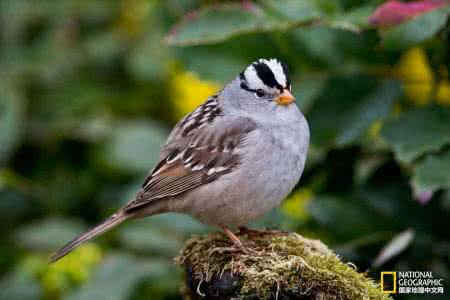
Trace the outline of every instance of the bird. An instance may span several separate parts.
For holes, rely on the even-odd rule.
[[[159,161],[148,175],[134,198],[98,225],[73,239],[51,256],[50,261],[55,262],[83,243],[126,221],[168,212],[187,214],[205,224],[221,228],[235,246],[242,248],[242,242],[230,228],[243,226],[268,212],[280,204],[290,193],[298,183],[303,172],[309,145],[310,134],[308,122],[296,104],[291,89],[291,80],[287,65],[276,58],[265,59],[260,58],[249,65],[218,92],[177,123],[170,133],[166,142],[161,148]]]

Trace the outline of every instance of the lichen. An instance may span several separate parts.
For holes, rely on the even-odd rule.
[[[188,241],[184,249],[176,259],[179,265],[188,265],[192,270],[192,275],[199,284],[221,278],[223,274],[230,273],[236,280],[239,297],[244,298],[250,295],[263,299],[267,299],[287,291],[291,294],[300,295],[313,295],[312,299],[341,299],[345,300],[364,299],[372,300],[391,299],[388,295],[382,293],[378,284],[369,278],[363,273],[359,273],[353,265],[342,262],[329,248],[319,241],[307,239],[295,233],[287,233],[272,231],[240,236],[245,246],[246,251],[237,250],[224,235],[219,233],[213,233],[206,236],[195,237]]]

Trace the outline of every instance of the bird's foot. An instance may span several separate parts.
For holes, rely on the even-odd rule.
[[[228,227],[224,226],[222,228],[225,234],[233,243],[236,248],[244,248],[244,247],[241,241]]]
[[[233,245],[229,247],[223,248],[222,247],[221,251],[230,252],[240,252],[246,255],[258,255],[258,251],[254,249],[251,247],[246,247],[242,242],[237,235],[232,232],[228,227],[224,226],[222,227],[224,232],[227,236],[233,243]],[[269,234],[269,231],[265,231],[263,232],[255,230],[251,230],[244,227],[240,227],[239,230],[238,234],[242,234],[244,230],[245,231],[245,235],[250,238],[253,237],[262,235]],[[271,235],[274,232],[270,232]],[[253,245],[253,243],[249,244]]]

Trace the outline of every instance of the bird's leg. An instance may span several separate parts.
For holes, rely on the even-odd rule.
[[[222,228],[225,234],[231,239],[235,246],[241,249],[243,248],[243,245],[239,238],[227,227],[226,226],[222,226]]]

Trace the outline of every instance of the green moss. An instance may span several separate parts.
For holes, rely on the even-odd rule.
[[[263,234],[254,234],[242,239],[247,251],[237,251],[223,234],[216,233],[201,237],[196,237],[188,241],[185,248],[176,260],[180,265],[189,264],[192,269],[192,276],[200,282],[209,282],[227,272],[231,273],[236,278],[240,296],[256,295],[260,298],[266,298],[280,291],[287,291],[299,295],[314,295],[316,299],[326,300],[331,299],[371,299],[392,299],[380,291],[380,287],[363,273],[358,273],[352,265],[341,262],[339,258],[320,241],[307,239],[295,233],[267,232]]]

